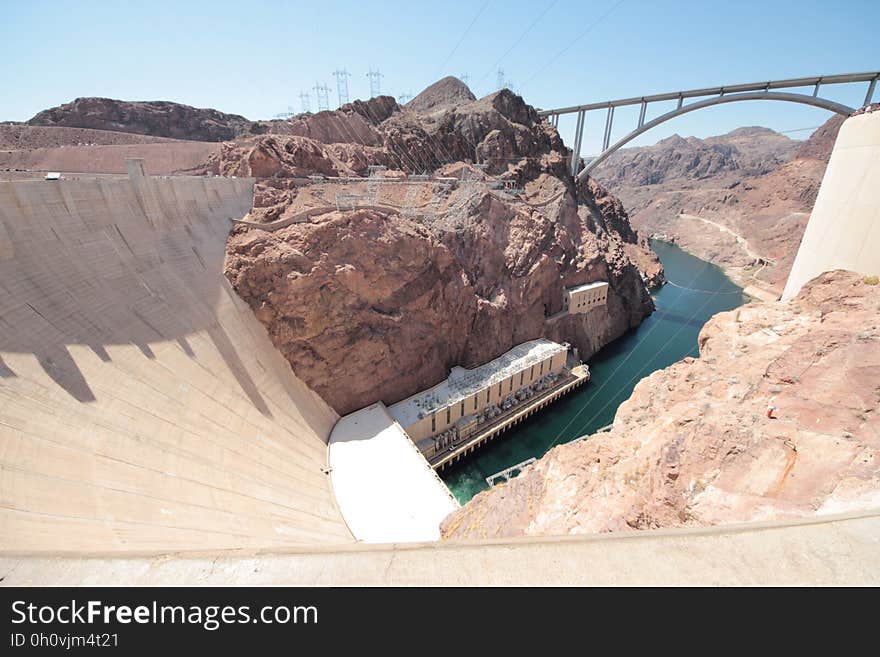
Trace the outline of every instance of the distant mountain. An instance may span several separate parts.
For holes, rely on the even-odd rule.
[[[699,180],[733,172],[740,176],[753,176],[769,172],[792,156],[799,144],[785,136],[766,128],[754,127],[743,127],[724,135],[703,139],[674,135],[660,141],[653,146],[623,149],[614,154],[596,169],[595,176],[608,185],[653,185],[676,179]]]
[[[228,140],[244,134],[253,134],[268,131],[259,124],[238,115],[228,114],[212,109],[204,109],[167,101],[127,101],[92,97],[88,98],[78,98],[71,102],[40,112],[26,123],[32,126],[54,126],[97,129],[179,139],[216,142]]]
[[[743,285],[752,285],[777,293],[784,285],[819,187],[843,117],[835,115],[803,142],[798,142],[766,128],[754,127],[739,128],[724,135],[702,139],[675,135],[652,146],[621,150],[596,169],[595,176],[623,201],[633,225],[640,233],[673,239],[689,251],[723,266]]]

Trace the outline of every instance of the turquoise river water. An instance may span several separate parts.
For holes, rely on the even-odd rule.
[[[552,446],[591,433],[613,421],[618,405],[628,398],[640,379],[685,357],[698,355],[697,338],[704,323],[714,314],[735,308],[748,301],[748,297],[717,266],[691,255],[671,244],[656,241],[651,244],[663,263],[668,283],[652,292],[656,311],[637,327],[603,349],[589,360],[591,382],[553,404],[440,474],[461,504],[488,487],[486,477],[532,457],[540,457]]]

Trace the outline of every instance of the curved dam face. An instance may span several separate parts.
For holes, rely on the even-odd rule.
[[[352,541],[333,498],[327,474],[327,439],[337,415],[296,377],[245,303],[238,298],[223,274],[226,240],[233,220],[243,217],[252,206],[252,179],[190,178],[153,179],[135,175],[130,179],[0,182],[0,549],[9,552],[103,552],[268,547]]]

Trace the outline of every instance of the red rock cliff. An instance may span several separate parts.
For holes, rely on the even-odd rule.
[[[635,234],[620,203],[592,182],[577,189],[566,171],[567,152],[555,130],[518,97],[505,90],[476,102],[459,93],[460,103],[430,103],[431,118],[387,104],[377,107],[353,104],[342,111],[386,118],[372,124],[383,139],[381,147],[362,143],[326,144],[300,136],[268,136],[230,143],[211,165],[217,173],[268,176],[259,182],[253,219],[264,221],[290,217],[310,207],[333,207],[337,194],[357,192],[368,198],[372,208],[327,213],[273,232],[239,227],[228,243],[227,275],[240,295],[250,304],[298,375],[342,414],[381,399],[389,404],[443,380],[453,365],[475,366],[496,357],[518,343],[541,336],[572,342],[585,358],[641,321],[653,308],[644,280],[662,276],[659,262]],[[303,184],[294,179],[311,171],[329,174],[363,173],[372,162],[398,168],[417,160],[422,145],[421,160],[433,171],[441,152],[462,162],[442,164],[437,172],[460,180],[449,188],[432,183],[402,185],[382,182]],[[605,309],[548,321],[546,317],[561,310],[564,287],[598,280],[609,280],[611,289]],[[491,179],[468,163],[492,143],[500,156],[488,160]],[[489,187],[506,181],[525,189],[519,196]],[[389,170],[387,181],[400,176]]]

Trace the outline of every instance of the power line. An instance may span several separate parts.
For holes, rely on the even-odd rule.
[[[812,131],[817,129],[822,126],[812,126],[814,127],[809,127],[794,129],[785,130],[781,130],[777,131],[781,134],[786,134],[790,133],[808,131]]]
[[[495,63],[477,82],[478,85],[489,76],[493,69],[497,68],[504,59],[508,55],[516,48],[535,26],[544,16],[551,9],[557,4],[558,0],[552,0],[532,22],[526,29],[502,55],[498,59]]]
[[[626,0],[618,0],[618,2],[591,24],[579,35],[565,47],[557,53],[545,64],[528,78],[521,86],[525,86],[538,75],[544,71],[560,57],[567,52],[579,41],[591,31]]]
[[[710,301],[720,294],[721,292],[713,294],[702,303],[693,314],[689,317],[687,321],[683,323],[680,327],[660,348],[655,351],[659,353],[669,345],[672,341],[676,339],[679,334],[683,331],[696,316]],[[607,401],[587,422],[582,425],[578,432],[585,430],[591,423],[595,421],[598,416],[602,413],[613,400],[613,398]],[[644,368],[642,368],[621,387],[626,387],[636,379],[640,377]],[[554,441],[548,448],[548,451],[555,443],[561,436],[561,432]],[[628,360],[629,356],[624,360],[624,364]],[[615,374],[619,370],[619,366],[615,371]],[[689,355],[691,350],[690,349],[686,355]],[[660,324],[655,324],[653,328]],[[702,275],[701,271],[698,275]],[[642,340],[637,344],[641,344]],[[707,265],[712,264],[707,262]],[[630,351],[630,356],[632,353]]]
[[[605,380],[593,395],[598,396],[604,388],[612,382],[614,377],[617,373],[630,359],[637,350],[639,346],[645,342],[660,324],[655,322],[632,348],[624,359]],[[564,433],[587,408],[586,403],[569,421],[557,434],[545,451],[545,453],[557,443]],[[699,276],[701,276],[711,263],[707,261],[702,269],[698,271],[690,282],[689,286],[694,284]],[[595,420],[598,416],[608,405],[609,401],[596,412],[584,426]],[[696,315],[713,297],[709,297],[697,310],[689,319],[690,322]],[[675,336],[672,337],[658,351],[664,349]]]
[[[435,78],[442,74],[445,67],[457,50],[477,20],[486,8],[489,3],[489,0],[485,0],[485,1],[476,14],[452,50],[440,66],[438,72],[435,76]]]

